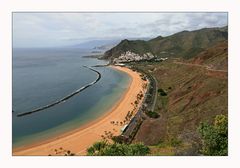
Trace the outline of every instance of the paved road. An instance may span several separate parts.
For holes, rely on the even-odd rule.
[[[157,100],[158,93],[157,90],[157,85],[158,87],[156,78],[151,75],[154,80],[155,89],[155,93],[154,94],[156,95],[153,95],[154,97],[153,103],[152,104],[151,111],[154,111]]]

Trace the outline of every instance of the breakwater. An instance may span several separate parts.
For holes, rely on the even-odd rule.
[[[82,66],[89,69],[97,74],[98,76],[94,81],[82,87],[77,90],[66,96],[61,99],[54,102],[45,106],[40,107],[30,111],[18,113],[17,116],[19,117],[31,114],[37,112],[41,111],[54,106],[63,102],[74,96],[84,90],[98,82],[101,78],[101,73],[96,70],[86,66]]]
[[[104,65],[96,65],[91,67],[106,67],[110,65],[111,64],[106,64]]]

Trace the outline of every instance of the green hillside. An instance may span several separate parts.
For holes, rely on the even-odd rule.
[[[214,45],[219,42],[227,40],[228,36],[228,31],[227,26],[220,28],[206,28],[198,30],[192,31],[184,31],[165,37],[160,36],[155,38],[148,41],[138,40],[125,40],[121,41],[118,45],[107,51],[105,53],[103,57],[105,59],[112,59],[117,57],[121,54],[127,51],[131,51],[140,54],[144,53],[149,52],[157,56],[163,57],[167,56],[168,57],[176,57],[191,58],[205,49]]]
[[[107,59],[111,59],[116,57],[114,56],[119,56],[123,53],[127,51],[131,51],[138,54],[143,54],[147,52],[151,52],[151,49],[149,45],[146,41],[142,40],[130,40],[124,39],[126,40],[123,40],[115,47],[105,52],[104,58]]]

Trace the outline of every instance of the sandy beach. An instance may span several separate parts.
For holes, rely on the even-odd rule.
[[[128,74],[132,79],[129,87],[123,95],[121,99],[114,105],[112,109],[111,109],[99,118],[83,126],[78,129],[64,134],[58,137],[34,144],[25,147],[13,149],[13,155],[62,155],[65,153],[60,151],[68,150],[77,155],[86,155],[86,149],[91,146],[94,142],[102,140],[104,136],[111,132],[112,136],[120,135],[123,124],[121,124],[125,119],[129,111],[133,111],[133,114],[135,114],[139,108],[142,100],[141,99],[135,109],[133,103],[137,100],[137,96],[142,90],[143,94],[145,91],[143,88],[144,83],[147,83],[141,79],[140,74],[129,69],[124,67],[115,66],[111,66],[111,67],[124,72]],[[56,149],[59,151],[56,154]]]

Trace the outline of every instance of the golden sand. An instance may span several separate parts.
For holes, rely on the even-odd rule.
[[[13,155],[62,155],[61,151],[68,150],[78,155],[86,155],[86,149],[94,143],[94,142],[102,140],[104,138],[101,136],[106,136],[109,131],[115,136],[121,134],[121,129],[124,125],[119,123],[125,121],[125,117],[128,113],[128,111],[133,111],[134,115],[140,107],[141,103],[141,99],[135,111],[133,103],[135,102],[140,91],[145,92],[143,88],[144,81],[141,79],[140,74],[129,69],[125,67],[111,66],[111,67],[124,72],[128,74],[132,79],[129,87],[125,93],[122,97],[114,106],[114,107],[102,116],[92,122],[80,127],[80,128],[64,134],[60,136],[43,142],[20,148],[13,149]],[[114,125],[111,121],[115,121]],[[55,153],[57,148],[57,154]],[[118,124],[115,123],[118,122]]]

